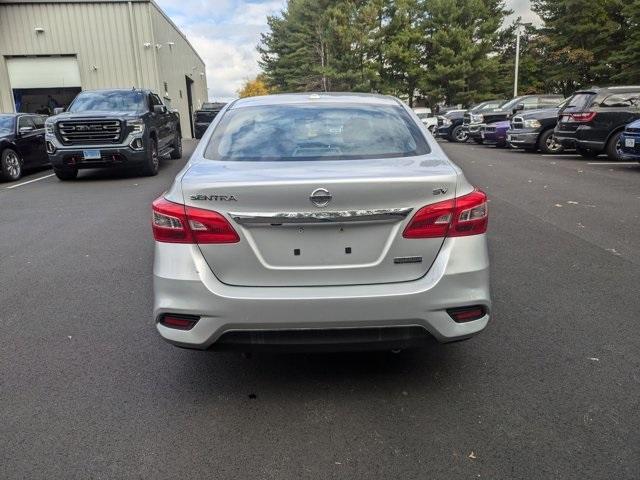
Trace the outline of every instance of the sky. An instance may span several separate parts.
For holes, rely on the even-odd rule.
[[[280,13],[287,0],[155,0],[178,26],[187,37],[206,64],[207,81],[210,101],[228,101],[237,96],[237,92],[245,81],[254,77],[259,73],[258,59],[259,55],[256,49],[261,33],[267,31],[266,16]],[[521,16],[524,22],[537,21],[536,15],[530,10],[530,0],[506,0],[507,6],[514,11],[513,17]]]

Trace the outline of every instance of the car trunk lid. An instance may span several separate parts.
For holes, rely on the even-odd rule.
[[[226,216],[242,240],[235,244],[210,244],[198,246],[214,274],[224,283],[245,286],[300,286],[373,284],[415,280],[426,273],[440,250],[443,238],[405,239],[402,235],[403,228],[414,213],[423,206],[455,197],[457,173],[447,161],[431,153],[422,157],[347,161],[243,162],[205,161],[193,165],[181,180],[185,204],[218,212]]]

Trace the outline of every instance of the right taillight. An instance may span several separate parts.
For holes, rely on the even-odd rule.
[[[412,239],[423,238],[460,237],[486,233],[488,220],[487,195],[478,189],[469,194],[452,200],[447,200],[426,206],[417,211],[403,232],[403,237]]]
[[[592,121],[595,117],[597,113],[598,112],[589,111],[591,112],[587,112],[571,113],[570,116],[571,120],[575,122],[588,122]]]
[[[155,240],[166,243],[209,244],[234,243],[239,242],[239,236],[225,217],[216,212],[183,205],[171,202],[161,196],[152,203],[152,227]]]

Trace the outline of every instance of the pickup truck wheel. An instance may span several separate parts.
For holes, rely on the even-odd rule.
[[[619,131],[612,136],[607,143],[606,149],[606,153],[609,159],[613,161],[617,161],[621,160],[621,142],[620,138],[623,132]]]
[[[150,138],[148,151],[147,156],[145,163],[141,169],[141,173],[145,176],[154,176],[158,174],[159,168],[159,158],[157,140]]]
[[[67,181],[76,179],[78,172],[78,168],[54,168],[54,173],[60,181]]]
[[[548,129],[541,134],[538,142],[541,152],[545,154],[558,154],[563,152],[564,147],[553,139],[553,129]]]
[[[180,159],[182,156],[182,138],[180,133],[178,132],[175,139],[173,144],[173,148],[170,153],[170,158],[173,159]]]
[[[597,157],[600,153],[600,152],[587,148],[582,147],[580,146],[576,146],[576,151],[583,157],[588,159],[592,159]]]
[[[457,125],[453,130],[449,138],[450,141],[457,143],[462,143],[467,141],[468,137],[467,133],[463,130],[463,126],[461,125]]]
[[[17,152],[10,148],[6,148],[2,153],[0,157],[0,176],[3,180],[12,181],[18,180],[22,174],[22,162]]]

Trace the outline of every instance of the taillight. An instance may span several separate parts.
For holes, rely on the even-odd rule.
[[[456,237],[473,235],[485,233],[487,229],[488,217],[487,198],[485,193],[479,190],[475,190],[471,193],[455,199],[447,200],[426,206],[418,210],[403,232],[403,238],[427,238]]]
[[[160,242],[172,243],[205,244],[234,243],[239,242],[239,236],[225,217],[216,212],[183,205],[171,202],[161,197],[152,202],[152,227],[155,239]]]
[[[592,121],[595,117],[597,113],[598,112],[582,112],[578,113],[571,113],[570,116],[573,121],[578,122],[588,122]]]

